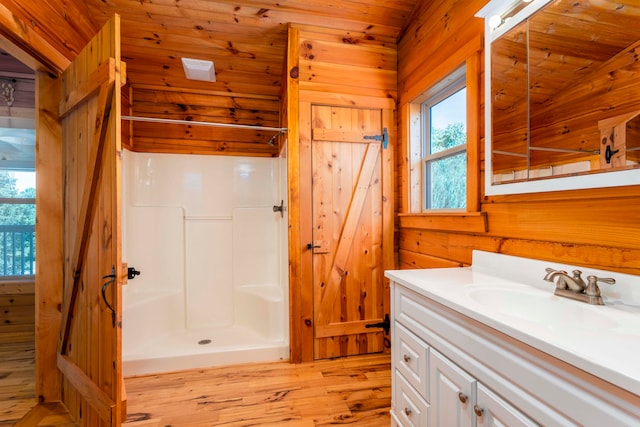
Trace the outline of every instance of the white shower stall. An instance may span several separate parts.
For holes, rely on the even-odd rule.
[[[245,362],[281,360],[289,358],[288,313],[288,288],[287,215],[273,209],[286,199],[286,159],[271,158],[140,153],[125,151],[123,161],[123,260],[142,273],[123,287],[123,375],[145,374]]]

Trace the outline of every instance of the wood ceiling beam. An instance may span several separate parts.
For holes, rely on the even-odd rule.
[[[35,70],[47,70],[55,72],[59,74],[70,64],[70,60],[59,52],[46,40],[28,26],[10,11],[7,7],[0,3],[0,47],[8,53],[26,65]]]

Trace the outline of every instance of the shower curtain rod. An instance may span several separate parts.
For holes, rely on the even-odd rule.
[[[252,125],[245,125],[211,122],[195,121],[172,119],[168,119],[147,117],[135,116],[121,116],[121,119],[131,121],[152,122],[157,123],[178,124],[213,127],[223,127],[239,129],[259,130],[268,131],[272,131],[280,133],[284,133],[289,130],[286,128],[281,128]]]

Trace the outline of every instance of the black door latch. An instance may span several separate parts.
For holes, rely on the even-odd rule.
[[[137,270],[133,267],[129,267],[127,272],[127,276],[129,280],[133,279],[137,276],[141,274],[141,272]]]
[[[607,145],[606,147],[605,154],[605,159],[607,164],[610,164],[612,159],[613,155],[617,154],[620,150],[619,149],[613,150],[612,151],[611,145]]]

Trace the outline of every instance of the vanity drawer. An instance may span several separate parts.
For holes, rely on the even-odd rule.
[[[394,322],[394,347],[392,351],[394,366],[425,400],[429,402],[429,381],[428,377],[429,355],[429,346],[423,341],[398,322]]]
[[[426,427],[428,424],[428,410],[429,406],[426,402],[407,381],[397,369],[394,373],[394,395],[393,399],[394,405],[393,411],[398,423],[404,427]]]

